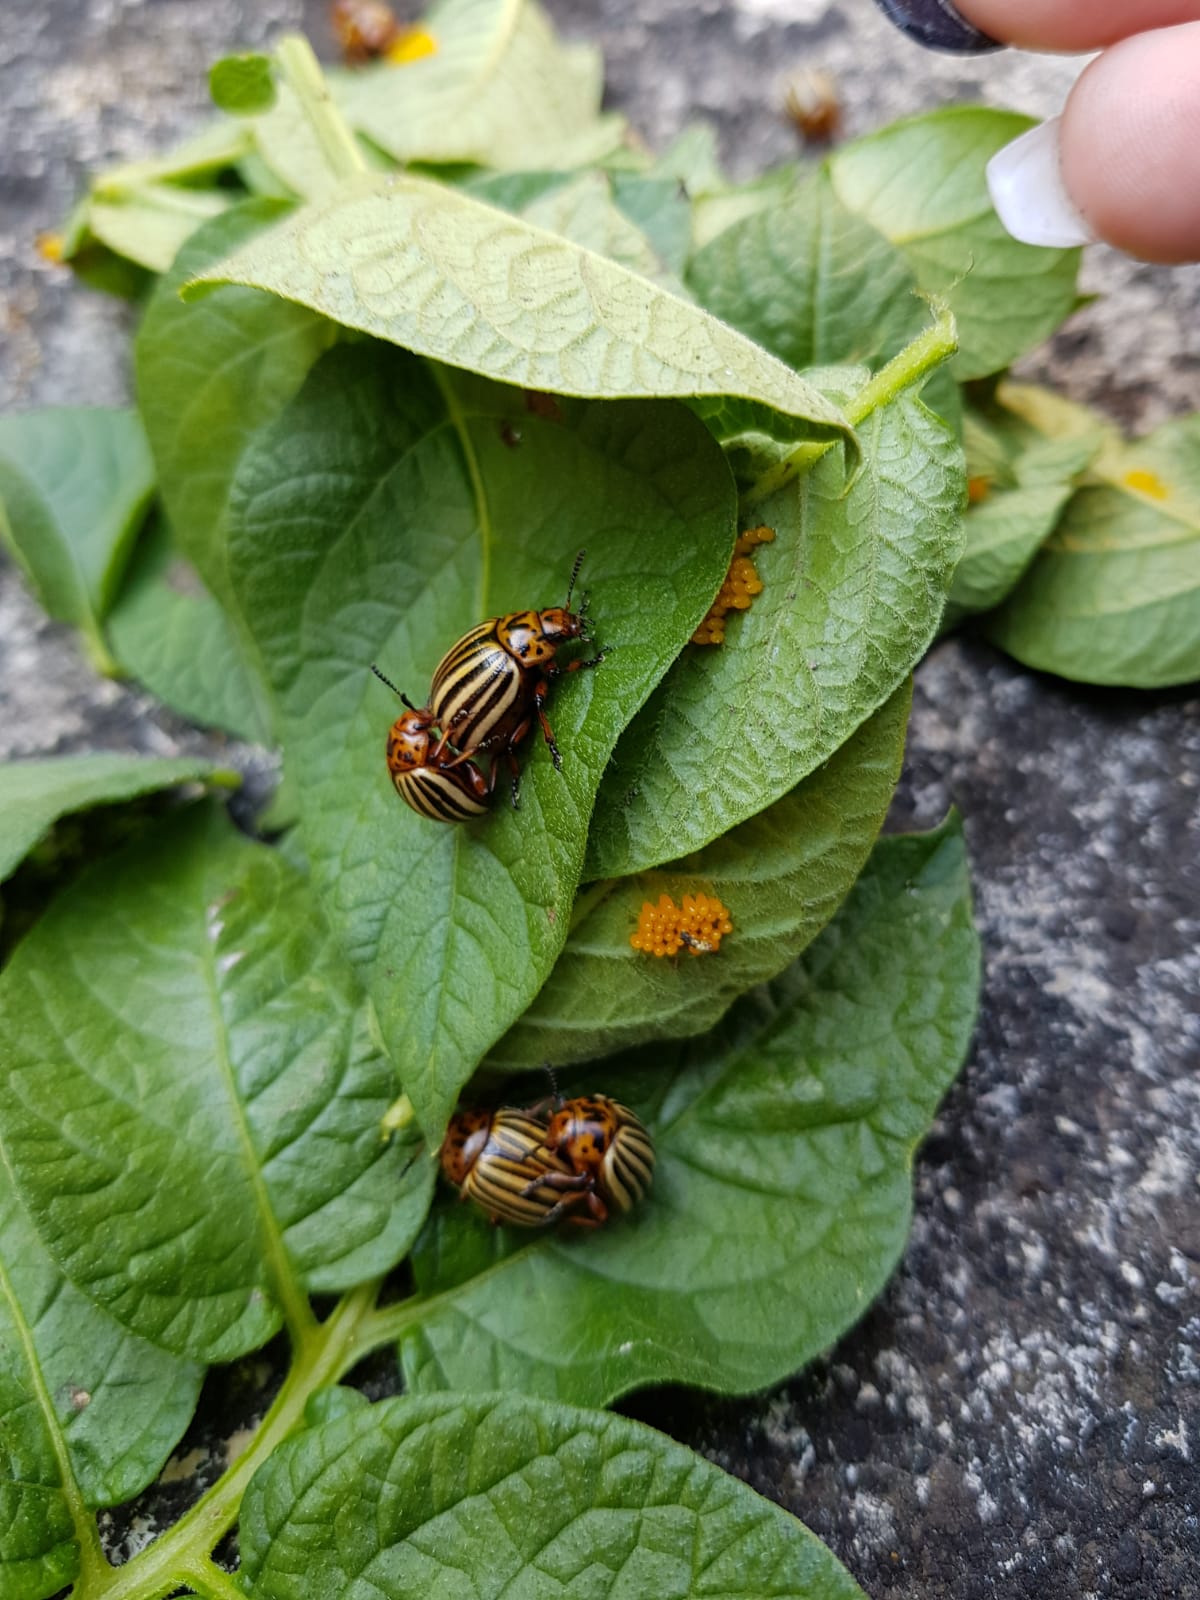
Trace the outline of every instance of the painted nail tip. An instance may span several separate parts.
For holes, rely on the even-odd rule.
[[[1066,192],[1061,173],[1058,136],[1059,119],[1055,118],[1038,125],[1004,147],[987,163],[986,176],[993,205],[1005,230],[1018,242],[1046,248],[1070,248],[1094,242],[1095,235]]]
[[[1002,44],[984,33],[966,20],[949,0],[875,0],[878,6],[895,26],[907,37],[929,49],[961,54],[980,54],[1004,48]]]

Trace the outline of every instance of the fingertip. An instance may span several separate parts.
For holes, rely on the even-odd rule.
[[[1062,115],[1058,141],[1064,191],[1093,234],[1128,254],[1151,262],[1178,263],[1200,259],[1200,185],[1196,180],[1200,150],[1200,23],[1189,23],[1122,40],[1090,64],[1074,87]]]
[[[1063,176],[1060,147],[1061,118],[1053,118],[1040,123],[998,151],[987,164],[987,182],[995,210],[1008,233],[1020,242],[1047,248],[1068,248],[1094,241],[1094,234],[1067,191]]]

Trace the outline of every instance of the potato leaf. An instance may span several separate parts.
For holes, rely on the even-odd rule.
[[[126,1501],[156,1476],[192,1416],[204,1370],[131,1334],[65,1280],[45,1250],[13,1190],[5,1165],[0,1161],[0,1435],[4,1442],[4,1471],[0,1478],[0,1585],[7,1600],[39,1600],[54,1593],[78,1573],[81,1546],[89,1543],[87,1510]]]
[[[68,259],[83,253],[93,240],[115,255],[157,275],[167,272],[184,244],[198,228],[227,211],[234,203],[234,197],[218,189],[195,188],[169,183],[148,182],[112,193],[108,198],[96,193],[86,200],[77,223],[78,239]]]
[[[521,392],[467,380],[376,343],[330,352],[282,418],[247,453],[237,479],[231,524],[235,577],[283,711],[285,760],[299,779],[305,845],[330,916],[372,995],[383,1038],[427,1133],[438,1138],[459,1088],[490,1045],[515,1021],[545,979],[566,937],[595,791],[616,738],[699,622],[726,569],[734,536],[734,490],[722,454],[707,432],[683,406],[560,403],[557,418],[530,411]],[[565,766],[556,773],[538,736],[525,763],[520,812],[511,811],[504,782],[491,816],[467,826],[435,823],[410,810],[394,793],[384,761],[385,733],[400,707],[368,670],[373,660],[420,705],[441,654],[477,620],[506,611],[561,603],[575,554],[584,547],[598,643],[613,649],[601,668],[562,680],[549,707]]]
[[[601,1089],[638,1107],[657,1140],[658,1164],[653,1189],[638,1210],[596,1234],[535,1236],[490,1229],[474,1209],[448,1203],[434,1212],[414,1259],[420,1295],[391,1309],[407,1380],[413,1390],[502,1388],[599,1405],[642,1384],[675,1381],[743,1394],[782,1379],[828,1346],[863,1313],[884,1284],[904,1245],[911,1207],[910,1168],[913,1152],[964,1057],[977,1005],[980,967],[960,826],[955,819],[929,835],[883,839],[838,915],[789,971],[737,1004],[713,1033],[687,1043],[654,1045],[573,1080],[567,1092]]]
[[[697,850],[787,793],[824,761],[904,681],[936,632],[962,539],[960,511],[964,485],[961,452],[950,430],[910,394],[873,413],[860,430],[865,464],[847,493],[841,459],[834,452],[741,515],[743,524],[769,524],[778,537],[753,553],[764,588],[750,609],[732,620],[722,647],[689,647],[623,736],[598,796],[585,871],[588,878],[622,877]]]
[[[914,295],[914,278],[900,250],[839,202],[826,173],[820,172],[788,193],[782,202],[737,222],[691,258],[686,279],[702,305],[798,370],[812,366],[866,361],[876,366],[898,351],[929,320],[926,306]]]
[[[899,773],[911,693],[907,683],[821,767],[786,796],[691,857],[654,871],[586,890],[565,947],[542,991],[488,1058],[488,1070],[521,1071],[543,1059],[559,1064],[591,1059],[647,1040],[686,1037],[712,1026],[738,996],[786,968],[829,920],[862,868],[880,828]],[[656,902],[664,891],[676,900],[699,889],[718,896],[730,911],[734,929],[713,958],[655,959],[629,946],[643,901]]]
[[[172,709],[202,726],[217,727],[254,742],[272,743],[271,713],[256,661],[249,656],[242,637],[214,596],[207,592],[194,569],[174,548],[165,523],[160,520],[142,539],[121,594],[108,620],[109,641],[121,668]]]
[[[987,625],[990,637],[1024,664],[1085,682],[1152,689],[1200,678],[1200,417],[1193,415],[1169,423],[1126,448],[1107,448],[1092,468],[1092,480],[1074,494],[1053,533],[1005,605]]]
[[[273,68],[269,57],[258,52],[223,57],[209,69],[209,89],[215,104],[225,112],[235,115],[253,115],[266,111],[274,103],[276,90]]]
[[[398,67],[384,63],[340,80],[335,94],[349,123],[399,163],[471,162],[502,169],[521,169],[543,164],[580,167],[613,147],[615,119],[601,117],[602,63],[594,48],[560,44],[542,8],[528,0],[441,0],[423,24],[436,45],[435,51]]]
[[[691,400],[704,416],[730,395],[756,402],[782,440],[854,438],[838,408],[776,358],[705,312],[617,263],[456,190],[407,174],[387,180],[364,176],[325,204],[307,207],[197,276],[184,292],[194,298],[226,283],[264,289],[372,336],[505,383],[585,398],[675,397]]]
[[[178,296],[181,283],[288,212],[277,202],[259,200],[242,204],[191,238],[175,267],[159,284],[145,314],[135,345],[138,396],[157,470],[162,498],[174,535],[212,593],[227,609],[234,609],[227,574],[224,520],[229,488],[238,459],[257,428],[274,419],[292,397],[317,357],[331,342],[337,330],[322,319],[275,298],[240,289],[225,289],[200,304],[184,305]]]
[[[21,944],[0,980],[0,1152],[43,1242],[65,1278],[130,1330],[179,1355],[223,1361],[266,1340],[284,1315],[295,1332],[310,1325],[306,1291],[341,1289],[386,1269],[406,1251],[427,1206],[429,1173],[416,1166],[403,1180],[404,1141],[382,1144],[377,1123],[396,1092],[391,1067],[371,1043],[360,989],[334,949],[305,884],[275,853],[237,836],[219,812],[202,806],[169,818],[134,848],[93,867],[55,902]]]
[[[60,817],[95,806],[120,802],[155,790],[197,780],[236,785],[237,774],[217,770],[209,760],[198,758],[152,759],[119,754],[91,754],[79,756],[51,757],[9,761],[0,766],[0,879],[6,878]]]
[[[1079,251],[1046,249],[1020,244],[1005,231],[992,207],[985,178],[986,163],[994,153],[1032,125],[1030,119],[1009,112],[980,107],[952,107],[896,123],[837,150],[826,163],[834,191],[843,205],[875,228],[903,252],[922,289],[948,302],[958,324],[961,346],[953,368],[960,381],[1000,370],[1048,335],[1075,309]]]
[[[965,548],[954,577],[942,624],[943,632],[958,624],[966,615],[995,608],[1009,594],[1056,523],[1078,479],[1101,448],[1100,432],[1049,439],[998,405],[991,404],[984,412],[972,405],[964,414],[964,443],[967,460],[969,503],[965,519]]]
[[[242,1577],[251,1600],[301,1600],[371,1593],[380,1600],[470,1595],[481,1600],[550,1600],[585,1594],[592,1600],[762,1600],[864,1600],[861,1591],[825,1547],[798,1521],[704,1459],[639,1422],[522,1397],[493,1395],[485,1398],[430,1397],[396,1400],[352,1412],[287,1442],[255,1477],[245,1500],[241,1533]]]
[[[675,271],[668,269],[644,232],[629,219],[615,201],[610,177],[605,173],[592,171],[580,174],[527,204],[521,214],[530,222],[569,239],[656,282],[681,297],[688,296]]]
[[[0,536],[10,547],[50,616],[80,628],[98,666],[110,668],[101,626],[117,590],[134,541],[154,491],[154,470],[141,423],[133,411],[92,408],[58,408],[0,416]]]

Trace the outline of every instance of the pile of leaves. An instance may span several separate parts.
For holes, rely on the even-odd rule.
[[[2,530],[49,614],[76,626],[97,670],[128,675],[192,721],[282,751],[282,783],[252,838],[228,821],[215,764],[96,755],[11,763],[0,775],[0,860],[8,918],[0,997],[0,1568],[6,1597],[260,1596],[436,1593],[853,1596],[853,1581],[800,1524],[669,1440],[597,1409],[642,1384],[674,1382],[745,1394],[789,1376],[853,1324],[887,1280],[908,1233],[911,1156],[967,1051],[980,961],[960,826],[879,838],[903,752],[912,669],[941,628],[972,613],[1019,658],[1096,681],[1165,682],[1200,672],[1200,617],[1185,572],[1197,488],[1194,418],[1129,447],[1099,420],[1002,374],[1074,308],[1077,252],[1032,251],[1005,237],[987,203],[983,164],[1025,121],[970,107],[917,119],[744,186],[726,181],[703,129],[655,157],[600,102],[600,61],[521,0],[445,0],[411,59],[323,76],[302,39],[213,68],[219,118],[182,149],[98,176],[56,248],[88,282],[140,296],[135,411],[51,411],[0,418]],[[421,819],[394,794],[382,754],[396,704],[369,669],[373,660],[419,703],[442,651],[483,616],[558,603],[582,547],[602,668],[561,681],[549,706],[565,765],[529,745],[520,806],[456,828]],[[611,1094],[634,1106],[656,1138],[659,1170],[644,1207],[593,1235],[497,1231],[435,1183],[433,1155],[458,1097],[537,1098],[543,1061],[565,1067],[563,1089]],[[182,1519],[118,1570],[101,1551],[95,1511],[129,1501],[154,1479],[189,1424],[206,1368],[255,1350],[284,1328],[292,1356],[281,1390],[237,1460]],[[734,923],[716,955],[657,962],[629,945],[642,903],[699,890],[720,897]],[[741,528],[775,531],[754,556],[764,588],[715,649],[688,643],[723,581]],[[406,1393],[375,1407],[340,1379],[377,1348],[395,1348]],[[168,802],[135,804],[126,828],[81,836],[70,816],[184,784]],[[211,1554],[236,1522],[241,1566],[233,1580]]]

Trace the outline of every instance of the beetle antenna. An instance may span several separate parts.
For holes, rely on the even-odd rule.
[[[577,554],[573,567],[568,588],[566,603],[566,608],[569,612],[575,586],[581,567],[586,555],[586,549],[581,549]]]
[[[542,1069],[546,1074],[550,1082],[553,1100],[556,1104],[561,1102],[562,1097],[559,1089],[557,1075],[555,1069],[551,1063],[547,1062],[542,1064]]]
[[[374,675],[378,678],[395,694],[406,704],[409,704],[406,698],[386,676],[381,671],[375,663],[370,663],[370,669]]]

